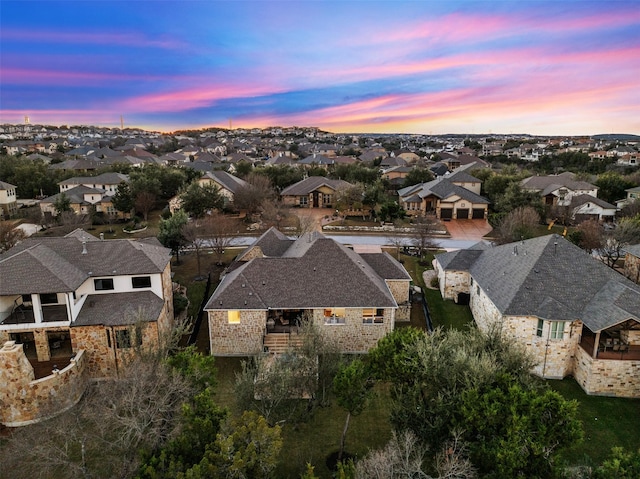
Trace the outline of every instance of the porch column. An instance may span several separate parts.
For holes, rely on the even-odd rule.
[[[592,356],[594,359],[597,358],[598,347],[599,345],[601,332],[599,331],[596,333],[594,347],[593,349]]]
[[[34,322],[37,323],[42,323],[43,319],[42,308],[39,294],[32,294],[31,296],[32,300],[32,304],[34,317]]]

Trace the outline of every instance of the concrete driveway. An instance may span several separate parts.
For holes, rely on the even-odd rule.
[[[458,220],[453,220],[442,223],[446,228],[452,239],[461,240],[473,240],[478,241],[482,240],[485,235],[492,231],[492,228],[486,220],[476,219],[462,219]]]

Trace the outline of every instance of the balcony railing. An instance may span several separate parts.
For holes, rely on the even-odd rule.
[[[19,307],[12,312],[8,317],[3,320],[1,324],[5,325],[12,324],[28,324],[35,323],[35,315],[32,307]],[[42,312],[43,322],[51,322],[68,321],[67,309],[65,305],[45,305],[41,307]]]

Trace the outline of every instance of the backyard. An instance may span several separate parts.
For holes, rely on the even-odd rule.
[[[549,385],[568,399],[576,399],[579,403],[580,416],[584,424],[585,440],[567,452],[563,459],[569,464],[597,464],[607,456],[612,446],[623,446],[632,451],[640,447],[640,429],[636,427],[640,414],[640,400],[629,400],[585,395],[573,379],[568,378],[562,381],[548,381]],[[284,441],[276,477],[297,478],[302,473],[307,462],[315,466],[315,472],[319,477],[330,478],[330,471],[325,462],[327,457],[338,449],[342,429],[346,414],[333,400],[328,405],[314,409],[305,422],[283,425]],[[391,426],[389,420],[389,393],[385,388],[379,387],[374,398],[362,414],[352,418],[347,438],[346,449],[351,454],[361,458],[368,450],[382,447],[391,436]],[[422,271],[431,268],[432,253],[423,259],[401,254],[400,259],[412,277],[414,284],[421,287],[425,293],[434,327],[469,328],[473,323],[469,308],[441,298],[439,291],[426,288],[422,279]],[[218,381],[216,400],[235,414],[240,411],[236,402],[235,385],[236,373],[240,372],[243,358],[217,357]],[[205,281],[197,281],[197,264],[195,252],[181,257],[181,265],[171,265],[175,273],[174,279],[187,287],[191,305],[190,314],[195,315],[204,295]],[[217,283],[222,267],[215,264],[215,256],[206,252],[202,256],[202,270],[212,274],[212,291]],[[204,320],[198,339],[198,348],[208,352],[208,328]],[[240,250],[229,249],[225,254],[224,261],[227,265]],[[395,250],[389,250],[395,257]]]

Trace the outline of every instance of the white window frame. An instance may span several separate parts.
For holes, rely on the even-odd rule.
[[[565,321],[552,321],[551,324],[550,339],[559,340],[563,340],[565,325]]]
[[[341,324],[344,325],[346,321],[346,308],[332,308],[324,308],[324,325],[337,325]]]

